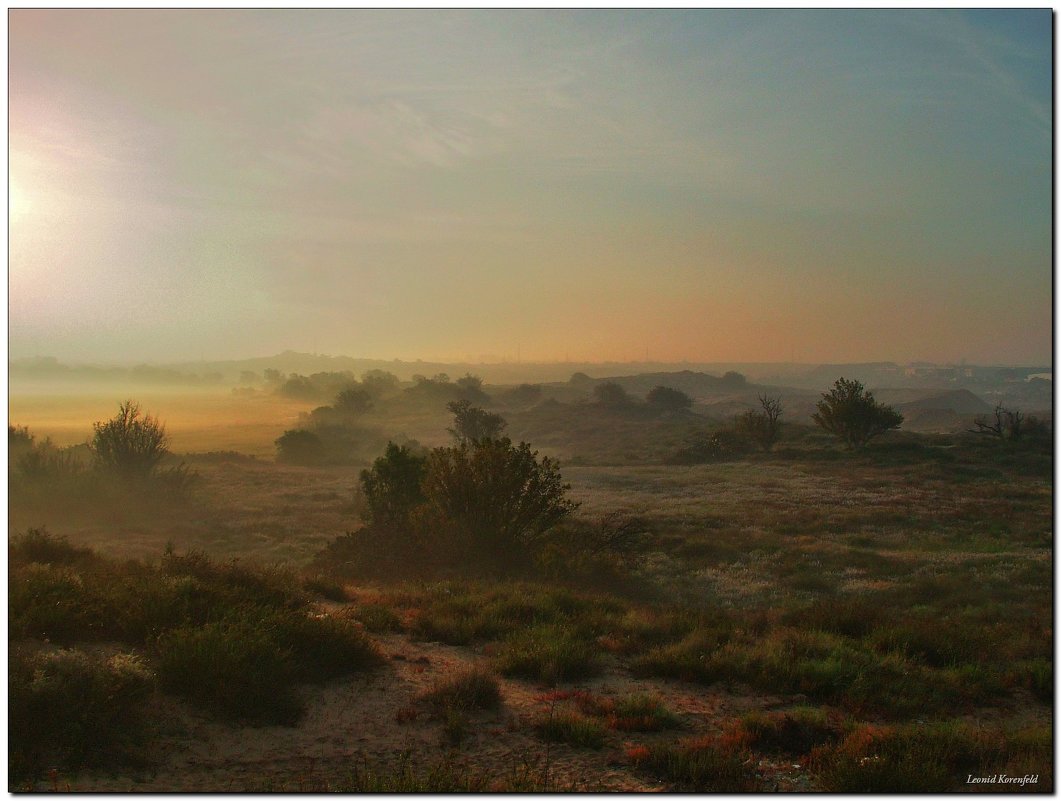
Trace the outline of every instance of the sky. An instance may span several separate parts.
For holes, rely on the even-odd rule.
[[[1035,364],[1052,362],[1052,17],[1050,11],[596,10],[81,10],[9,10],[9,356],[51,355],[67,361],[112,362],[239,358],[292,350],[375,358],[493,361],[915,361]]]

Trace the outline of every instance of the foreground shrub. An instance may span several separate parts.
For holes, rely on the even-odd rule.
[[[248,622],[264,629],[277,645],[289,652],[295,680],[311,682],[321,682],[370,669],[380,664],[382,660],[375,646],[354,622],[348,619],[330,616],[308,615],[303,610],[264,613],[258,620],[251,612]]]
[[[242,723],[254,725],[294,725],[303,711],[302,703],[293,687],[295,671],[288,651],[278,646],[271,633],[246,621],[207,624],[201,627],[183,627],[168,632],[159,639],[156,649],[158,673],[163,688],[182,696],[205,710],[222,714]]]
[[[29,656],[15,649],[10,655],[8,708],[9,724],[9,782],[38,781],[50,769],[73,772],[88,768],[117,768],[144,765],[147,758],[146,744],[151,726],[148,701],[154,685],[153,675],[134,656],[120,655],[105,659],[93,658],[78,650],[66,650]]]

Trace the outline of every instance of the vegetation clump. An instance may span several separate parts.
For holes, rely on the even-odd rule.
[[[903,415],[887,405],[879,404],[860,382],[841,377],[835,383],[834,388],[823,396],[817,404],[817,411],[811,416],[820,427],[841,439],[849,449],[860,450],[872,439],[888,431],[899,427],[903,421]]]
[[[155,687],[155,677],[141,659],[128,653],[96,658],[78,649],[33,652],[16,646],[10,653],[8,682],[9,756],[9,781],[14,783],[39,781],[47,769],[69,772],[98,767],[144,767],[149,757],[148,745],[153,727],[149,702]]]

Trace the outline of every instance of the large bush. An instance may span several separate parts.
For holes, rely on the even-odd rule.
[[[140,406],[131,400],[120,404],[118,415],[105,422],[94,422],[94,435],[90,445],[91,451],[98,466],[128,479],[150,478],[169,451],[169,441],[163,424],[156,417],[142,414]]]
[[[425,457],[409,447],[388,443],[385,455],[376,459],[371,469],[362,471],[360,478],[367,507],[367,516],[370,522],[376,524],[406,524],[413,510],[425,501],[421,486],[425,472]]]
[[[903,422],[903,415],[889,406],[879,404],[860,382],[841,377],[835,383],[834,388],[823,396],[817,405],[817,411],[813,416],[814,421],[824,429],[838,437],[851,449],[860,449],[872,439],[892,429],[898,428]]]
[[[482,440],[472,444],[464,442],[455,447],[436,449],[429,455],[423,493],[431,510],[438,519],[454,526],[456,534],[478,554],[506,561],[518,558],[544,534],[577,508],[577,504],[565,498],[569,485],[564,484],[556,463],[547,457],[540,458],[525,442],[516,446],[507,438]]]

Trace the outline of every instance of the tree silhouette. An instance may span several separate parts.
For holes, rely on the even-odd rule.
[[[845,380],[842,376],[835,383],[834,388],[823,396],[817,405],[817,411],[813,416],[814,421],[824,429],[837,436],[851,449],[860,449],[873,438],[900,426],[904,416],[889,406],[879,404],[858,380]]]

